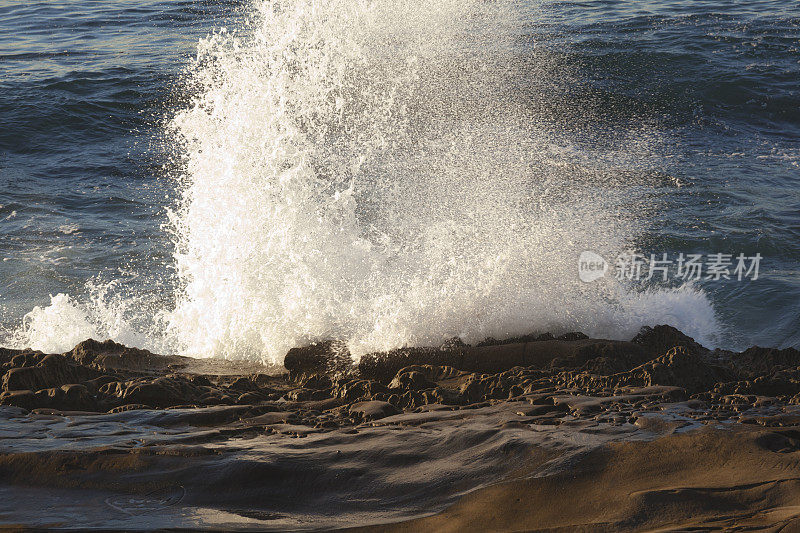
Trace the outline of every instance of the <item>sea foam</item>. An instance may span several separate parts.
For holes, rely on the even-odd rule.
[[[579,329],[597,335],[628,336],[643,324],[669,320],[700,338],[716,328],[712,310],[703,294],[687,288],[634,293],[609,280],[586,286],[577,279],[576,258],[585,248],[610,253],[626,248],[641,230],[648,172],[626,172],[622,181],[598,157],[539,117],[520,89],[519,57],[527,58],[525,76],[534,78],[527,95],[541,105],[556,86],[554,59],[519,40],[533,11],[521,12],[515,3],[453,0],[431,3],[416,1],[287,0],[255,3],[252,22],[244,33],[221,32],[201,42],[189,79],[197,94],[191,105],[176,114],[169,127],[182,151],[181,202],[171,215],[180,287],[168,328],[186,353],[280,360],[290,347],[325,338],[345,339],[355,354],[407,345],[436,344],[455,334],[468,341],[545,330]],[[649,139],[639,131],[626,155],[614,153],[614,165],[648,163]]]
[[[50,306],[28,314],[20,342],[48,351],[60,351],[87,335],[106,336],[140,346],[201,357],[216,356],[280,362],[289,348],[329,337],[347,341],[354,355],[408,345],[435,345],[456,335],[468,342],[534,332],[579,330],[591,335],[628,339],[643,325],[667,322],[712,346],[720,329],[707,295],[691,287],[641,289],[610,277],[586,284],[578,279],[577,258],[586,249],[608,257],[634,247],[654,206],[648,195],[658,154],[658,136],[642,129],[621,134],[600,146],[550,111],[570,80],[554,55],[523,38],[538,9],[504,1],[442,0],[432,4],[418,0],[277,0],[253,2],[248,23],[234,31],[221,30],[201,41],[185,80],[193,99],[170,117],[166,135],[174,142],[178,203],[171,208],[167,228],[174,244],[175,297],[145,328],[132,329],[124,315],[143,311],[134,305],[96,313],[94,303],[57,295]]]

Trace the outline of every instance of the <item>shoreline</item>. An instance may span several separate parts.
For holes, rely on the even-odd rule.
[[[4,429],[0,447],[1,524],[48,528],[56,523],[108,529],[150,529],[170,527],[245,529],[332,529],[371,525],[398,530],[499,530],[576,527],[592,530],[637,530],[641,528],[789,524],[800,511],[789,504],[800,494],[800,484],[791,476],[800,456],[800,351],[753,347],[742,352],[710,351],[669,325],[645,328],[631,341],[591,339],[581,334],[528,336],[467,346],[455,338],[439,348],[410,348],[366,356],[354,365],[341,342],[329,341],[289,351],[280,375],[258,365],[159,355],[113,343],[88,340],[62,355],[0,348],[3,375],[0,411]],[[22,495],[44,502],[41,507],[23,503]]]

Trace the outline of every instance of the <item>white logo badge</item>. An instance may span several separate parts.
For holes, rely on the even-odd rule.
[[[580,280],[584,282],[592,282],[604,276],[608,270],[609,266],[603,257],[596,253],[591,251],[585,251],[580,254],[578,261],[578,270]]]

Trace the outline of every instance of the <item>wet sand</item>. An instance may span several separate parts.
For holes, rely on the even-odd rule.
[[[0,349],[3,391],[0,395],[0,524],[6,527],[134,529],[180,528],[298,530],[353,528],[412,531],[625,530],[747,529],[800,530],[800,379],[800,351],[753,348],[740,353],[709,351],[670,326],[648,327],[630,342],[589,339],[577,333],[563,336],[538,335],[466,346],[456,339],[439,348],[413,348],[366,356],[353,366],[344,346],[333,341],[290,351],[283,369],[158,355],[108,342],[86,341],[64,355]]]

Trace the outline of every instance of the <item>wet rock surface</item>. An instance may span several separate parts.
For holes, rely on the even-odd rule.
[[[107,341],[86,340],[65,354],[46,354],[30,350],[0,350],[2,380],[1,405],[30,409],[97,412],[121,412],[134,409],[165,409],[183,407],[240,406],[264,407],[281,401],[298,422],[320,427],[350,425],[388,413],[419,410],[431,405],[460,409],[506,400],[555,407],[536,411],[537,422],[556,423],[565,416],[580,417],[611,411],[608,420],[628,423],[643,406],[679,401],[702,402],[703,419],[727,419],[740,417],[751,424],[765,413],[751,413],[800,403],[800,352],[794,349],[751,348],[740,353],[710,351],[676,329],[666,325],[645,328],[629,342],[589,338],[577,332],[557,337],[545,333],[501,341],[490,339],[471,347],[455,337],[438,348],[409,348],[367,355],[354,365],[343,342],[329,341],[290,350],[285,359],[286,373],[257,372],[249,375],[198,373],[189,369],[192,360],[183,357],[159,355]],[[615,399],[579,408],[557,399],[565,396]],[[353,409],[353,405],[384,406],[380,409]],[[337,407],[309,409],[327,402]],[[630,390],[651,391],[631,396]]]
[[[16,492],[4,493],[10,503],[21,486],[75,489],[98,486],[113,494],[100,507],[126,510],[126,493],[147,509],[184,498],[187,503],[225,508],[226,522],[212,522],[224,528],[233,525],[304,527],[305,522],[334,527],[362,522],[365,512],[382,521],[393,512],[392,502],[404,501],[400,518],[438,509],[463,493],[529,460],[532,453],[541,460],[618,439],[635,441],[682,435],[700,428],[745,430],[749,444],[774,455],[800,453],[800,351],[754,347],[739,353],[709,350],[672,327],[658,326],[644,329],[630,342],[588,338],[575,332],[560,337],[540,333],[503,341],[488,339],[472,347],[455,338],[436,348],[408,348],[364,356],[355,364],[341,342],[329,341],[289,351],[285,369],[159,355],[106,341],[87,340],[63,355],[0,348],[0,435],[0,475]],[[316,497],[329,518],[348,507],[351,522],[319,522],[320,518],[294,518],[297,487],[305,487],[303,509],[314,509]],[[154,527],[186,524],[181,517],[154,523]],[[231,496],[223,503],[213,486],[219,482]],[[406,482],[431,499],[409,497]],[[376,486],[386,494],[386,505],[375,503]],[[470,469],[465,477],[453,464]]]

